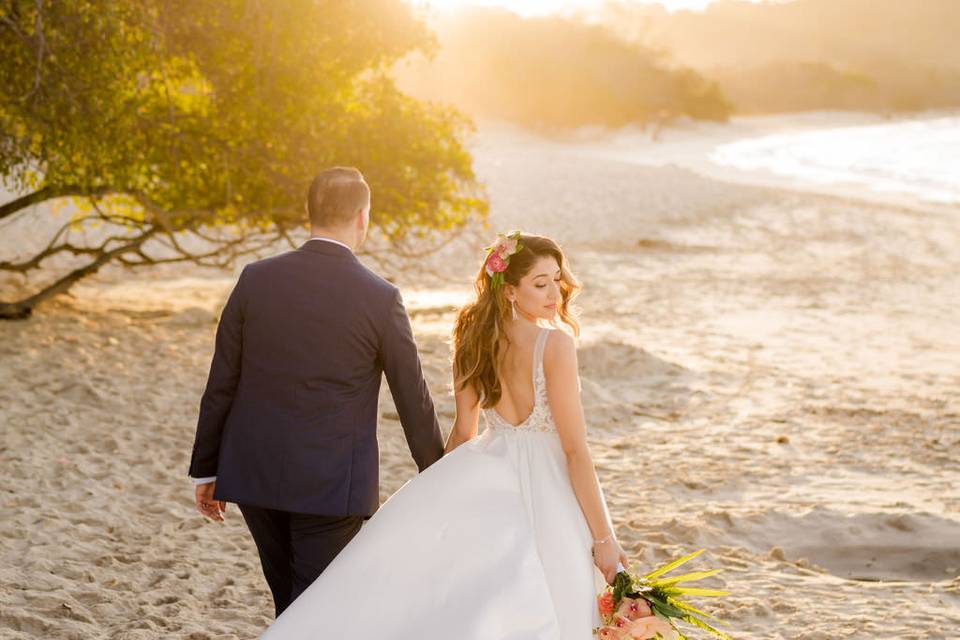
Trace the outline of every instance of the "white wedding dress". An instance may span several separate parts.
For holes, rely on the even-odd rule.
[[[509,424],[493,409],[483,409],[486,425],[481,435],[462,444],[401,487],[381,507],[319,577],[260,637],[270,640],[318,640],[326,638],[424,640],[593,640],[592,629],[600,624],[595,597],[606,582],[591,560],[592,537],[572,488],[564,455],[548,403],[542,362],[544,346],[551,329],[543,328],[535,341],[534,358],[535,405],[529,417],[517,427]]]

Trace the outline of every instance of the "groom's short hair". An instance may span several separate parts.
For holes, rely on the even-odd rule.
[[[351,221],[358,211],[370,205],[370,189],[359,170],[352,167],[334,167],[323,171],[314,178],[308,190],[307,207],[310,221],[313,226],[327,228],[341,226]]]

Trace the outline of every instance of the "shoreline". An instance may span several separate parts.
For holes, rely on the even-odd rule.
[[[888,206],[937,215],[960,215],[960,200],[954,203],[928,201],[907,193],[871,191],[860,184],[822,184],[760,170],[746,170],[720,164],[710,159],[710,152],[724,145],[776,135],[823,131],[849,127],[898,124],[960,116],[960,109],[937,109],[890,115],[852,111],[819,111],[764,115],[734,116],[728,123],[714,123],[684,119],[660,128],[658,141],[652,140],[649,133],[635,126],[611,129],[600,127],[584,127],[556,136],[544,135],[501,121],[481,120],[477,129],[488,134],[552,145],[569,152],[581,152],[585,157],[619,161],[640,166],[675,167],[691,170],[702,177],[737,186],[747,186],[839,198],[866,204]]]

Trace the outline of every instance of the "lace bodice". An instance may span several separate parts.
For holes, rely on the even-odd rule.
[[[482,410],[486,423],[486,429],[504,429],[514,431],[526,431],[556,433],[556,427],[549,406],[547,395],[545,374],[543,368],[543,353],[546,340],[551,330],[547,328],[541,328],[534,344],[533,365],[534,406],[528,417],[518,425],[514,425],[505,420],[494,408],[487,408]]]

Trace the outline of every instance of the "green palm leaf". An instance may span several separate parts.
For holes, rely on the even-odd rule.
[[[699,550],[672,562],[644,576],[644,579],[650,580],[670,571],[675,568],[685,563],[691,559],[701,554],[706,549],[701,549]]]
[[[722,640],[732,640],[732,638],[727,634],[715,628],[703,621],[693,616],[688,616],[683,619],[687,622],[709,632]]]
[[[661,580],[657,580],[653,582],[653,586],[666,586],[682,582],[695,581],[703,579],[717,574],[723,570],[721,569],[713,569],[715,570],[693,572],[669,578],[665,578]]]
[[[716,620],[720,620],[711,614],[710,614],[700,610],[686,602],[680,600],[669,598],[668,603],[675,607],[698,615],[704,617]]]
[[[689,587],[678,587],[670,590],[672,595],[675,594],[686,595],[712,597],[715,597],[729,595],[729,592],[720,590]]]

